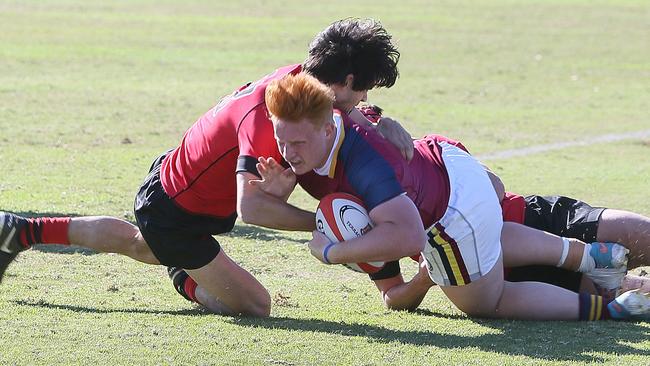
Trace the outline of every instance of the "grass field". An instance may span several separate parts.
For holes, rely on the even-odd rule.
[[[402,122],[416,136],[433,131],[461,140],[477,155],[562,141],[586,141],[602,134],[650,130],[650,5],[644,0],[585,0],[399,1],[331,1],[324,6],[293,1],[158,1],[2,0],[0,6],[0,209],[32,215],[111,215],[133,220],[131,201],[154,156],[178,143],[186,128],[226,93],[283,65],[303,61],[310,38],[334,20],[348,16],[377,17],[395,37],[402,53],[399,82],[392,89],[374,91],[369,98]],[[238,223],[233,233],[219,239],[231,256],[260,279],[275,300],[271,319],[221,317],[205,314],[175,294],[162,267],[147,266],[116,255],[99,254],[75,248],[42,247],[23,254],[10,269],[0,289],[0,365],[111,364],[148,365],[170,364],[293,365],[331,364],[378,365],[554,365],[599,363],[633,365],[650,365],[650,323],[574,323],[471,320],[454,308],[437,289],[430,293],[417,313],[384,311],[375,287],[363,276],[340,267],[319,265],[304,246],[307,235],[262,229]],[[597,205],[622,208],[650,215],[650,140],[641,139],[577,147],[487,162],[504,180],[509,190],[524,194],[566,194]],[[314,208],[315,202],[299,192],[292,200],[303,207]],[[405,262],[407,274],[416,270]]]

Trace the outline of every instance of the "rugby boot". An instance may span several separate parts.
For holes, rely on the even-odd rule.
[[[595,242],[591,244],[591,248],[589,252],[590,256],[594,259],[597,268],[619,268],[627,266],[628,256],[629,250],[623,246],[617,243],[607,243]]]
[[[4,212],[0,212],[0,284],[7,268],[11,262],[15,259],[19,252],[28,249],[19,242],[19,234],[27,223],[26,219],[14,214]]]
[[[650,320],[650,294],[642,292],[638,290],[631,290],[622,294],[607,305],[611,316],[614,319],[639,320],[646,321]]]

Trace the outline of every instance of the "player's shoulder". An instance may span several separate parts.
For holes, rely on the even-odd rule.
[[[435,145],[436,147],[439,143],[443,142],[457,147],[464,151],[470,153],[463,143],[458,140],[443,135],[437,134],[429,134],[415,141],[416,148],[419,146],[431,146]]]
[[[281,67],[253,82],[249,82],[241,86],[229,95],[223,98],[213,109],[213,115],[220,113],[225,113],[245,117],[254,110],[266,111],[264,100],[266,88],[273,80],[279,79],[290,73],[297,73],[301,71],[301,64],[294,64]]]

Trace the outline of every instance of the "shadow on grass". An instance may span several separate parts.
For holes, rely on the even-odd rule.
[[[65,310],[79,313],[100,314],[122,313],[143,314],[155,314],[178,315],[202,315],[211,314],[202,308],[198,307],[192,309],[187,309],[168,311],[170,310],[150,310],[139,308],[107,309],[101,309],[81,306],[54,304],[42,301],[31,302],[22,300],[12,301],[15,305],[38,307],[59,310]]]
[[[607,353],[614,357],[622,355],[650,356],[650,350],[642,350],[634,348],[635,344],[647,340],[650,335],[650,328],[637,323],[627,322],[546,322],[470,319],[462,315],[454,314],[442,314],[425,310],[417,312],[422,316],[443,317],[452,320],[469,320],[495,331],[494,332],[477,336],[471,335],[444,334],[431,331],[420,331],[392,329],[369,324],[339,322],[317,319],[302,319],[286,317],[256,318],[238,317],[234,318],[226,317],[224,321],[246,327],[274,330],[284,330],[314,332],[347,336],[368,338],[374,342],[387,343],[396,342],[418,346],[429,346],[450,349],[474,347],[486,352],[493,352],[516,356],[524,356],[536,359],[584,362],[602,362],[608,360],[600,356],[591,355],[588,353]],[[21,300],[12,302],[18,305],[96,314],[126,313],[131,314],[204,315],[212,315],[201,308],[168,311],[137,308],[107,309],[70,305],[54,304],[43,301],[33,302]]]
[[[357,323],[346,323],[315,319],[300,319],[284,317],[263,319],[235,318],[230,321],[241,326],[258,328],[313,332],[368,338],[375,342],[389,343],[394,342],[419,346],[430,346],[449,349],[457,349],[467,347],[475,347],[483,351],[501,353],[514,356],[524,356],[536,359],[587,362],[600,362],[608,360],[588,353],[607,353],[614,357],[622,355],[650,356],[650,350],[640,350],[632,346],[636,343],[646,341],[650,335],[650,328],[635,323],[625,322],[608,322],[596,323],[574,322],[544,322],[493,320],[473,320],[479,324],[494,329],[496,333],[475,336],[471,335],[467,336],[437,333],[433,331],[407,331]],[[446,316],[453,320],[455,316]]]

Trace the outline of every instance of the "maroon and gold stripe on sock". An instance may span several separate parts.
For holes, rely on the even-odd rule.
[[[451,285],[455,285],[457,286],[469,284],[471,280],[457,243],[456,241],[447,234],[444,227],[440,223],[436,223],[430,232],[430,239],[429,241],[436,250],[443,262],[443,264]]]
[[[611,318],[607,305],[607,301],[604,297],[587,293],[579,293],[579,320],[589,321],[600,320],[606,320]]]

